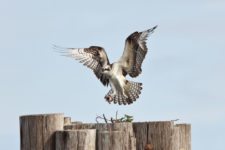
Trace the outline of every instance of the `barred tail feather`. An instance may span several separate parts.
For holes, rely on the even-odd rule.
[[[128,96],[127,102],[128,101],[130,103],[132,103],[138,99],[140,94],[141,94],[142,87],[142,83],[135,82],[131,81],[127,81],[127,84],[125,88],[125,92]]]
[[[113,96],[113,91],[112,89],[107,93],[105,97],[106,101],[110,102],[109,103],[113,102],[114,104],[118,103],[120,105],[125,105],[129,104],[128,105],[132,103],[138,99],[140,94],[141,94],[142,87],[142,83],[139,83],[131,81],[126,81],[126,84],[124,88],[124,93],[120,92],[114,95]]]
[[[128,104],[127,103],[127,96],[126,96],[121,93],[116,93],[118,94],[114,95],[113,94],[112,88],[106,95],[105,97],[106,101],[110,103],[113,102],[115,104],[119,103],[117,104],[121,105],[123,104],[124,105]]]

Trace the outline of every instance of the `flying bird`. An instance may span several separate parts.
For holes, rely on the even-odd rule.
[[[89,68],[93,70],[94,73],[104,86],[110,85],[111,89],[109,91],[105,96],[106,101],[110,103],[112,102],[116,104],[117,102],[120,106],[122,104],[124,105],[132,103],[138,99],[142,89],[142,83],[135,82],[127,80],[126,77],[128,75],[133,78],[137,77],[142,71],[141,67],[144,59],[148,50],[146,44],[147,37],[152,33],[153,33],[157,26],[153,27],[153,28],[146,30],[142,32],[135,32],[128,36],[125,42],[125,47],[122,55],[118,61],[113,63],[110,63],[107,55],[103,47],[97,46],[91,46],[88,48],[63,48],[58,46],[54,46],[58,51],[62,53],[62,55],[70,57],[75,59],[82,63]]]

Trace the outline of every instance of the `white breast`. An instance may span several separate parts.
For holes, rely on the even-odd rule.
[[[121,67],[119,63],[114,63],[112,67],[112,71],[111,74],[112,72],[111,76],[112,75],[110,79],[110,84],[114,92],[115,95],[118,91],[119,92],[123,93],[123,87],[125,83],[125,79],[126,80],[124,76],[122,75],[122,71]]]

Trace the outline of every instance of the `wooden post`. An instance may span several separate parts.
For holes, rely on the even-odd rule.
[[[87,124],[74,124],[68,125],[63,129],[67,130],[71,130],[90,129],[96,129],[97,131],[97,150],[122,150],[136,150],[136,140],[134,136],[133,130],[132,123],[122,122],[124,123],[118,123],[110,124],[112,123],[106,124],[102,123],[92,124],[93,123]]]
[[[176,150],[174,149],[173,148],[173,144],[177,144],[177,141],[173,141],[174,127],[174,123],[171,121],[166,121],[162,122],[149,122],[148,125],[148,131],[147,138],[148,136],[147,142],[148,144],[152,144],[153,145],[153,149],[160,150]]]
[[[132,123],[128,122],[114,123],[91,123],[71,122],[70,117],[65,117],[61,114],[49,114],[45,115],[36,115],[22,116],[20,117],[21,145],[21,150],[191,150],[191,124],[175,124],[174,121],[143,122],[136,122]]]
[[[35,115],[21,116],[20,119],[20,149],[23,150],[55,150],[55,131],[59,130],[63,130],[64,120],[63,114],[45,114],[41,115]]]
[[[97,145],[98,150],[118,150],[136,150],[136,140],[134,136],[133,130],[132,123],[128,123],[124,122],[122,123],[105,124],[101,124],[97,126],[98,132],[99,130],[97,137],[98,140]],[[103,139],[103,143],[102,141]]]
[[[56,149],[54,150],[95,150],[96,144],[95,146],[96,140],[96,130],[94,129],[87,129],[85,130],[72,130],[56,131]]]
[[[177,124],[176,126],[178,129],[178,135],[179,145],[178,150],[191,150],[191,125],[189,124]]]
[[[97,148],[99,150],[123,150],[123,144],[124,146],[123,139],[123,132],[119,131],[99,131],[97,137],[98,137]]]
[[[191,134],[191,126],[187,124],[177,125],[175,125],[173,121],[161,121],[159,122],[145,122],[133,123],[134,135],[135,133],[136,141],[136,149],[139,150],[153,149],[154,150],[191,150],[191,140],[190,136]]]

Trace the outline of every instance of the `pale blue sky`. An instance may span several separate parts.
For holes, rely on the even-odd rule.
[[[75,121],[95,122],[95,116],[104,113],[108,116],[113,116],[118,109],[120,115],[126,114],[133,115],[136,121],[170,120],[179,118],[181,122],[192,123],[192,144],[193,150],[224,150],[225,128],[225,1],[221,0],[177,1],[155,1],[145,0],[135,1],[128,0],[108,2],[101,0],[92,1],[60,0],[19,0],[0,0],[0,100],[0,115],[1,119],[0,130],[0,144],[2,150],[12,150],[19,149],[19,116],[24,114],[63,112],[67,116],[71,116]],[[148,41],[149,52],[143,64],[143,73],[137,78],[132,80],[144,83],[144,88],[140,99],[132,105],[128,106],[110,105],[104,101],[104,96],[110,88],[103,87],[92,72],[73,60],[61,56],[52,49],[52,44],[68,47],[87,47],[91,45],[104,46],[111,62],[116,61],[122,54],[125,38],[136,30],[141,31],[154,26],[158,25],[157,29]]]

